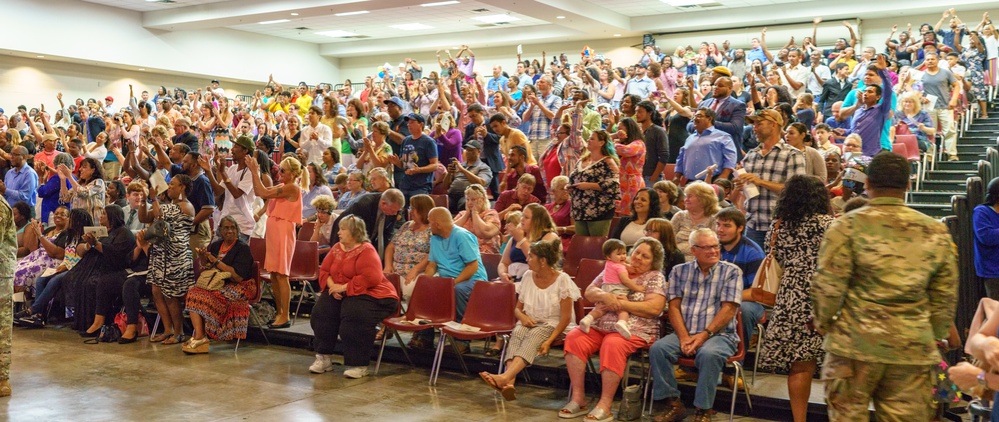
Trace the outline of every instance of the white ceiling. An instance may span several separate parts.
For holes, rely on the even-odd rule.
[[[904,14],[935,13],[942,7],[931,4],[915,4],[907,0],[837,0],[833,2],[821,0],[462,0],[457,4],[425,8],[420,4],[439,0],[176,0],[170,3],[142,0],[81,0],[141,12],[144,26],[151,29],[175,31],[217,28],[227,28],[319,44],[321,54],[333,57],[347,57],[452,47],[461,44],[496,46],[609,38],[615,36],[638,36],[645,33],[690,31],[750,26],[808,22],[811,16],[824,16],[831,26],[836,18],[879,18]],[[474,17],[499,14],[518,18],[506,24],[486,27]],[[363,36],[358,39],[329,38],[315,33],[332,30],[347,31]],[[391,25],[419,23],[433,27],[412,31],[394,29]],[[953,6],[989,3],[983,0],[955,0],[948,4]],[[334,14],[366,10],[367,14],[339,17]],[[676,7],[668,3],[685,3],[701,3],[691,7]],[[262,24],[258,22],[287,19],[285,23]]]

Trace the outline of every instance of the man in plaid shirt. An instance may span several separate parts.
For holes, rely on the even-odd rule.
[[[694,421],[709,421],[718,381],[727,359],[736,353],[739,340],[735,316],[741,303],[743,286],[742,273],[738,266],[721,260],[719,239],[712,229],[702,228],[691,233],[689,240],[695,260],[674,267],[669,276],[667,287],[668,315],[675,332],[656,341],[650,348],[651,371],[653,378],[653,399],[659,400],[667,399],[666,411],[654,420],[671,421],[683,420],[685,413],[674,374],[674,366],[680,356],[693,357],[698,369],[698,380],[693,404],[697,407]]]
[[[529,123],[526,134],[530,143],[535,160],[540,163],[541,155],[551,142],[551,135],[550,131],[553,118],[562,104],[562,99],[552,93],[553,82],[549,76],[543,76],[538,80],[537,87],[539,94],[528,93],[527,101],[529,105],[523,116],[523,120]]]
[[[765,244],[768,229],[771,223],[771,215],[786,180],[797,174],[806,174],[805,158],[802,152],[781,140],[781,130],[783,126],[783,118],[777,110],[764,109],[757,111],[752,115],[746,117],[746,121],[751,124],[760,144],[747,153],[743,161],[743,172],[736,181],[736,188],[740,189],[747,184],[753,184],[759,189],[759,195],[746,200],[745,207],[747,222],[744,235],[760,245]]]

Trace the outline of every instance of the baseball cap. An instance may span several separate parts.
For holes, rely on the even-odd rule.
[[[404,103],[399,97],[395,96],[391,98],[384,100],[383,103],[387,105],[389,104],[393,104],[397,105],[399,108],[404,108]]]
[[[112,96],[108,96],[104,99],[107,101],[112,101],[113,103],[113,98]]]
[[[775,123],[779,126],[783,126],[783,118],[779,112],[775,110],[768,109],[756,110],[752,115],[750,115],[745,117],[746,122],[751,124],[757,121],[765,120],[769,120]]]
[[[475,139],[473,139],[464,144],[464,148],[467,149],[477,149],[481,150],[482,146],[480,142]]]
[[[646,65],[642,63],[638,63],[634,65],[636,66],[634,67],[639,67],[645,69],[647,69],[647,65]]]
[[[255,144],[252,138],[246,135],[243,135],[236,138],[234,142],[235,144],[240,146],[247,150],[248,153],[252,154],[255,149]]]
[[[424,124],[426,123],[426,120],[424,116],[418,113],[411,113],[407,115],[406,115],[404,119],[405,121],[414,120],[418,121],[419,123]]]
[[[733,76],[732,75],[731,70],[729,69],[725,66],[714,66],[716,67],[712,68],[712,72],[729,77]]]

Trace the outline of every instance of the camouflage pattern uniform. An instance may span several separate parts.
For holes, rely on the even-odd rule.
[[[13,320],[13,276],[16,263],[16,229],[13,221],[11,207],[4,198],[0,195],[0,381],[9,380],[9,374],[11,359],[12,324]]]
[[[873,397],[878,421],[929,421],[932,403],[932,368],[942,360],[934,339],[946,338],[955,313],[958,274],[956,248],[945,225],[906,206],[901,198],[874,198],[867,206],[846,214],[831,224],[820,247],[817,271],[811,282],[811,296],[816,327],[826,333],[824,347],[827,353],[822,372],[825,384],[830,421],[868,421],[868,404]]]

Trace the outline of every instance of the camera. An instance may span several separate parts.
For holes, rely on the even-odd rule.
[[[777,62],[776,60],[774,64],[778,67],[782,67],[784,66],[784,62],[778,60]]]

